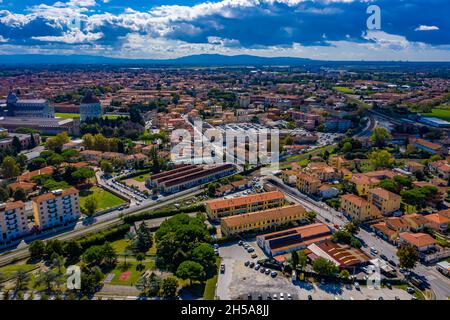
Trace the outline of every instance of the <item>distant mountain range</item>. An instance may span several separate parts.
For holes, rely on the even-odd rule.
[[[142,65],[168,66],[173,65],[179,66],[183,65],[200,66],[299,66],[306,65],[313,66],[326,65],[332,67],[347,65],[355,66],[360,64],[365,66],[372,65],[376,66],[383,65],[391,66],[396,65],[409,65],[413,64],[424,65],[433,65],[440,64],[450,65],[446,63],[384,62],[348,61],[322,61],[303,58],[285,57],[264,57],[248,55],[237,55],[231,56],[216,54],[207,54],[193,55],[171,59],[138,59],[116,58],[102,56],[80,55],[50,55],[28,54],[18,54],[16,55],[0,55],[0,65],[99,65],[121,65],[133,65],[137,66]]]
[[[136,65],[140,64],[151,65],[240,65],[300,65],[314,60],[300,58],[284,57],[269,58],[249,55],[240,55],[230,56],[215,54],[208,54],[194,55],[171,59],[137,59],[115,58],[101,56],[79,55],[43,55],[29,54],[23,55],[20,54],[16,55],[0,55],[0,64],[7,65],[41,64],[47,64],[51,65],[58,64],[131,64]]]

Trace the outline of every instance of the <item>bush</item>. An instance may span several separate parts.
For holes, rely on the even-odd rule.
[[[149,211],[145,212],[135,215],[131,215],[123,217],[123,221],[128,224],[130,224],[139,221],[150,219],[170,216],[182,213],[205,212],[205,206],[202,204],[198,205],[185,207],[178,209],[162,209],[154,211]]]
[[[87,235],[79,240],[79,242],[83,249],[84,250],[94,245],[101,245],[109,241],[113,241],[124,236],[130,229],[130,225],[126,224],[107,230]]]

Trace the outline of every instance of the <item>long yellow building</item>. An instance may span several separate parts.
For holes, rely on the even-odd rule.
[[[341,210],[353,219],[359,221],[364,221],[369,220],[376,219],[381,217],[381,212],[375,205],[360,197],[352,194],[346,194],[341,197]]]
[[[378,188],[370,189],[368,192],[368,201],[372,203],[379,208],[382,214],[386,214],[394,212],[400,209],[401,201],[401,196],[389,191],[379,187]]]
[[[297,221],[303,219],[306,211],[301,205],[293,205],[285,207],[275,208],[267,210],[226,217],[221,220],[221,231],[224,236],[231,236],[250,231],[258,231],[270,229],[274,227],[288,224],[290,222]]]
[[[279,191],[273,191],[251,195],[228,199],[219,199],[206,202],[206,213],[210,219],[218,219],[224,217],[240,214],[264,210],[283,206],[285,201],[285,197],[283,193]]]

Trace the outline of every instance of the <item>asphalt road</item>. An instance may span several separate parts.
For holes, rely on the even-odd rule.
[[[83,222],[78,222],[71,231],[64,232],[63,231],[56,235],[54,234],[44,234],[42,238],[49,239],[67,240],[80,238],[84,235],[95,232],[100,231],[119,224],[122,222],[121,215],[132,215],[151,210],[151,209],[155,210],[160,208],[180,201],[186,198],[190,198],[202,192],[202,188],[196,188],[169,196],[157,203],[152,203],[145,205],[144,203],[140,206],[121,211],[116,210],[101,216],[95,217],[95,221],[89,225],[84,225]],[[27,258],[29,256],[28,249],[28,244],[22,243],[20,247],[21,248],[13,249],[1,255],[0,256],[0,266],[6,265],[16,260]],[[154,223],[162,222],[164,218],[156,218]]]
[[[315,211],[318,214],[317,219],[327,224],[335,224],[341,226],[348,222],[344,216],[339,212],[300,193],[299,191],[284,184],[282,180],[276,177],[269,177],[265,178],[288,195],[292,199],[296,202],[304,206],[306,209]],[[425,277],[437,300],[447,300],[450,295],[450,279],[446,277],[437,271],[434,266],[426,266],[419,263],[413,271],[417,274]],[[357,236],[364,241],[367,246],[368,247],[362,248],[369,253],[370,248],[373,247],[378,250],[379,255],[383,254],[388,258],[398,263],[398,259],[396,255],[397,248],[391,244],[378,237],[374,234],[362,229],[361,228]]]

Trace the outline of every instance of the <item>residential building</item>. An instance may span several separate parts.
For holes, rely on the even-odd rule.
[[[66,224],[77,220],[81,215],[79,192],[75,187],[63,190],[57,190],[32,198],[33,214],[36,226],[40,229],[45,229]]]
[[[404,232],[399,234],[399,237],[400,243],[404,244],[408,244],[414,247],[420,252],[428,251],[428,250],[437,248],[436,247],[436,240],[428,234],[424,233],[416,233]]]
[[[19,237],[23,236],[29,232],[28,224],[28,220],[25,211],[25,204],[21,201],[12,202],[4,203],[0,204],[0,243],[8,242]]]
[[[264,252],[269,256],[273,257],[290,252],[304,249],[309,245],[315,243],[320,243],[331,239],[332,233],[330,228],[325,224],[319,223],[303,226],[289,229],[266,234],[257,236],[257,243]]]
[[[319,194],[323,199],[327,199],[336,197],[339,193],[339,190],[336,188],[332,186],[324,184],[325,185],[320,186],[319,189]]]
[[[297,177],[296,182],[296,187],[302,192],[306,194],[316,194],[318,191],[320,184],[321,186],[321,181],[318,179],[313,177],[313,176],[303,173],[299,173],[295,176]]]
[[[423,217],[427,220],[427,226],[430,228],[439,232],[445,232],[448,230],[450,222],[450,216],[442,213],[437,212],[437,213],[430,214]]]
[[[337,174],[334,168],[324,163],[313,163],[315,162],[308,164],[305,171],[309,174],[323,182],[331,181],[336,179],[337,178]]]
[[[368,201],[372,203],[379,208],[383,215],[387,215],[399,210],[401,203],[401,196],[389,191],[379,187],[378,188],[370,189],[368,192]]]
[[[273,192],[268,192],[228,199],[220,199],[207,201],[205,204],[207,216],[211,219],[216,219],[228,216],[252,212],[265,210],[277,207],[282,207],[285,201],[285,197],[283,193],[279,191],[271,191]]]
[[[379,185],[380,181],[379,179],[370,177],[364,174],[353,174],[350,180],[351,183],[354,184],[357,192],[359,196],[365,196],[367,195],[369,190]]]
[[[442,178],[448,180],[450,176],[450,164],[446,161],[448,160],[440,160],[438,161],[437,161],[429,163],[428,168],[429,166],[430,171],[438,175]]]
[[[352,194],[346,194],[341,197],[341,210],[347,215],[353,219],[359,221],[364,221],[368,220],[377,219],[381,217],[381,211],[373,204],[362,198]]]
[[[304,218],[306,211],[301,205],[292,205],[290,206],[274,208],[262,211],[252,212],[244,214],[225,217],[221,219],[221,231],[224,236],[234,236],[246,232],[266,230],[276,227],[289,224],[291,222],[298,221]]]

